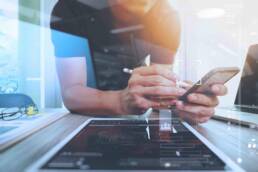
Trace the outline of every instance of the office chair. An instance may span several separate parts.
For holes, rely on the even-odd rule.
[[[31,106],[37,107],[36,106],[32,99],[28,96],[24,94],[0,94],[0,108],[10,108],[17,107],[19,108]]]

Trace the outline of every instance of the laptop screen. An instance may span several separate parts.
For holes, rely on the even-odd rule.
[[[250,47],[248,51],[247,57],[245,62],[243,71],[240,83],[235,101],[235,105],[241,105],[254,106],[258,106],[258,44],[250,46]]]

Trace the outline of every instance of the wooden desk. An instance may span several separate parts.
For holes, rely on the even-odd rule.
[[[88,117],[77,115],[68,115],[63,118],[29,137],[12,147],[8,149],[0,154],[0,171],[5,171],[16,172],[24,171],[27,167],[40,158],[52,148],[80,125],[88,119]],[[248,144],[254,143],[258,143],[258,131],[256,130],[244,128],[239,126],[231,125],[213,120],[210,120],[208,123],[194,127],[202,134],[215,145],[224,152],[231,158],[236,161],[242,162],[240,164],[245,170],[250,171],[257,171],[258,167],[258,148],[248,148]]]

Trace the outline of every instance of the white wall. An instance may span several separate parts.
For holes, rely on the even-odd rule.
[[[202,77],[206,73],[210,70],[216,67],[238,66],[242,68],[249,44],[258,43],[258,18],[257,20],[258,12],[256,9],[258,2],[255,0],[208,0],[173,0],[172,4],[176,4],[180,12],[182,20],[183,34],[182,46],[178,55],[178,56],[183,55],[180,59],[184,59],[183,63],[186,72],[181,76],[188,80],[196,81]],[[234,101],[238,85],[240,78],[240,74],[227,84],[229,90],[229,94],[221,99],[221,105],[232,105]],[[206,17],[213,13],[215,13],[219,11],[224,11],[224,14],[221,13],[209,18],[203,18],[201,13],[206,13]],[[212,9],[217,8],[212,13]]]
[[[43,69],[44,77],[44,87],[42,91],[44,93],[45,97],[45,107],[62,107],[62,100],[61,98],[59,84],[56,72],[55,63],[54,49],[53,45],[51,41],[50,30],[49,26],[50,24],[50,17],[52,10],[54,6],[57,2],[57,0],[42,0],[41,3],[41,26],[42,24],[41,31],[41,36],[42,40],[41,45],[42,45],[41,50],[41,65],[43,66],[44,70]]]

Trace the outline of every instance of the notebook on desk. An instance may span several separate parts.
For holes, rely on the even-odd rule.
[[[192,127],[175,116],[171,116],[171,111],[167,110],[161,110],[159,119],[152,118],[147,121],[143,119],[135,120],[137,119],[113,118],[109,119],[105,118],[94,118],[87,121],[51,150],[26,171],[33,172],[37,171],[41,172],[82,171],[113,171],[196,171],[245,171],[233,161],[201,135]]]
[[[243,124],[252,126],[258,128],[258,44],[250,46],[250,47],[248,51],[244,66],[243,71],[238,90],[235,100],[234,106],[230,107],[221,107],[216,109],[216,113],[215,118],[227,120],[229,121],[243,123]]]
[[[60,110],[55,109],[57,110],[51,109],[53,110],[49,110],[43,111],[36,115],[32,116],[24,116],[18,119],[9,121],[0,120],[0,151],[2,151],[16,143],[33,133],[46,126],[54,122],[67,114],[68,114],[67,111],[59,109]]]

